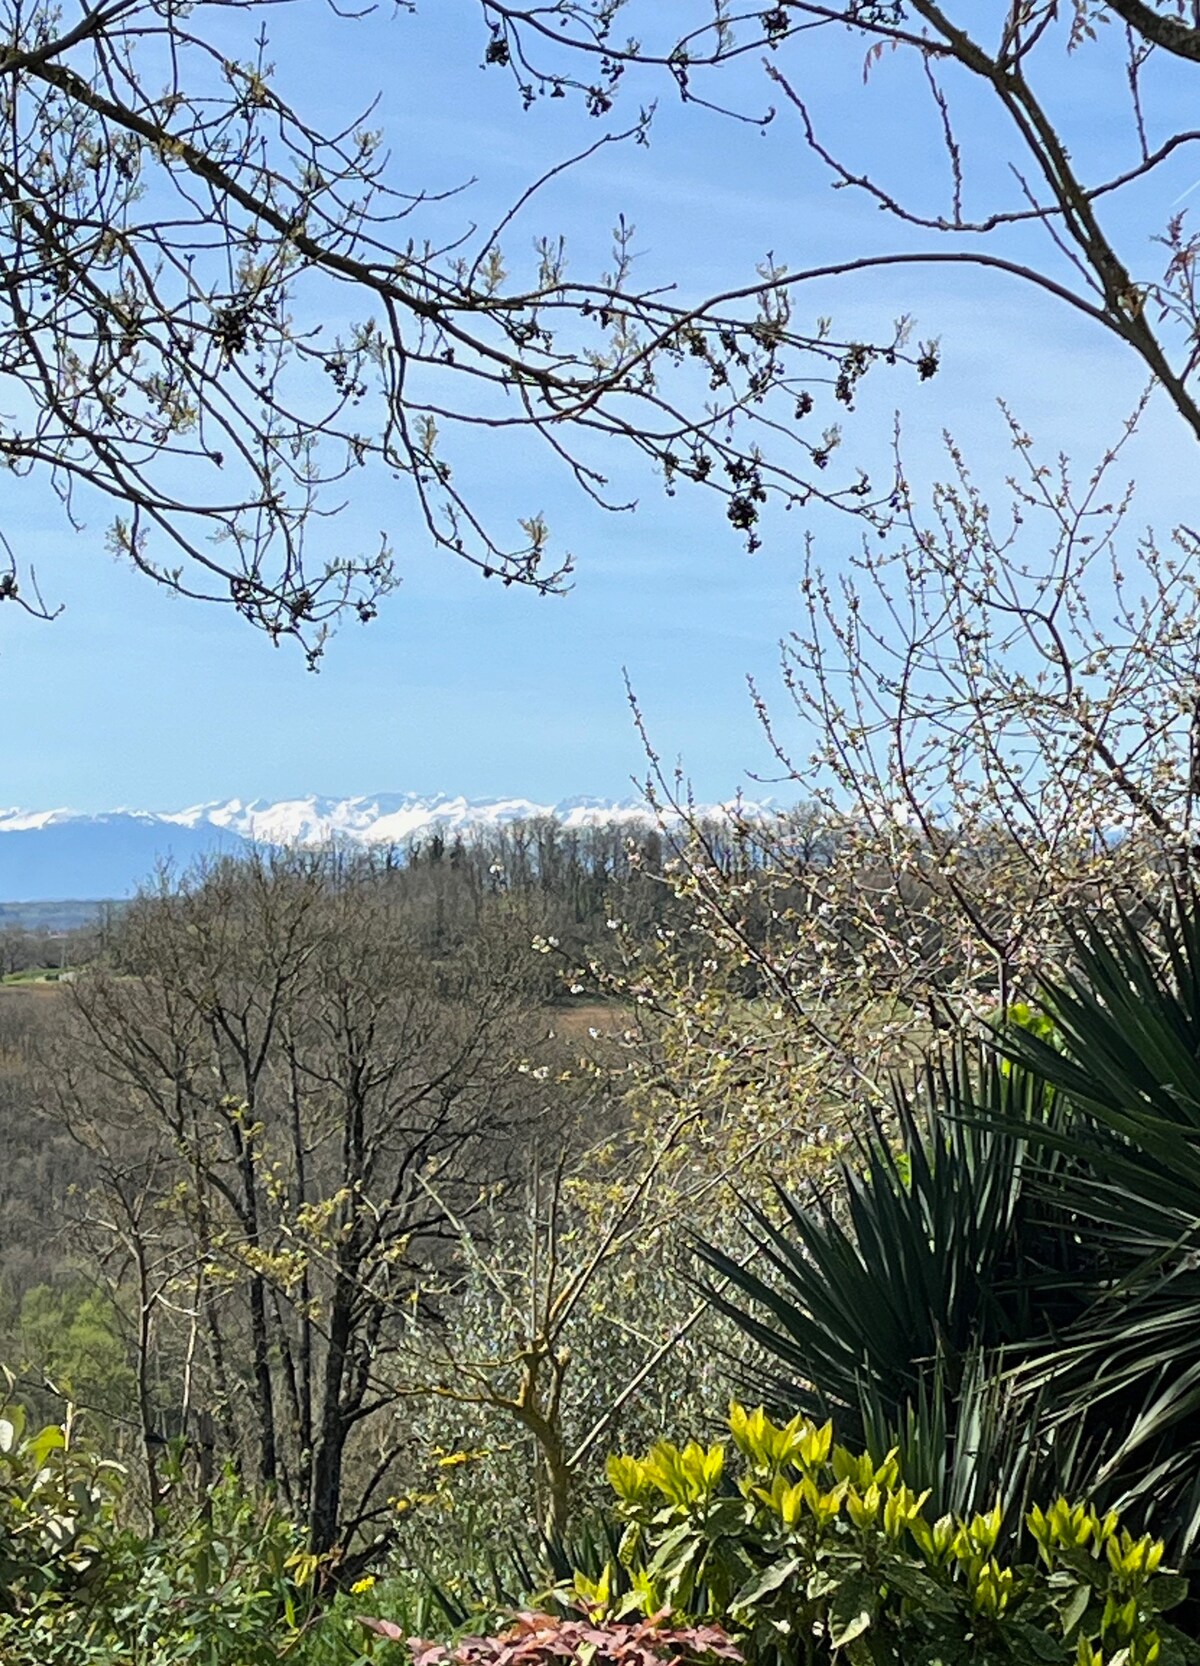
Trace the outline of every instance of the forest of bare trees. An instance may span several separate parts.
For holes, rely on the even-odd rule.
[[[320,1551],[386,1530],[399,1479],[424,1460],[406,1404],[450,1392],[463,1267],[512,1237],[533,1186],[565,1173],[622,1124],[620,1071],[579,1059],[595,1049],[554,959],[534,951],[535,940],[579,956],[606,939],[611,908],[646,934],[675,907],[663,880],[658,835],[632,842],[616,829],[573,836],[536,824],[469,844],[432,839],[399,858],[327,851],[229,861],[152,887],[74,945],[82,962],[69,982],[3,990],[5,1124],[10,1151],[3,1196],[8,1358],[38,1402],[74,1395],[135,1449],[149,1503],[160,1494],[160,1452],[176,1437],[278,1490]],[[620,1007],[595,1009],[606,1032],[625,1023]]]

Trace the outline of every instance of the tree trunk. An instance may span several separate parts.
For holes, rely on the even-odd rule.
[[[326,1553],[337,1541],[340,1521],[343,1456],[349,1425],[343,1404],[343,1397],[349,1346],[354,1287],[343,1266],[339,1270],[330,1311],[329,1330],[319,1422],[313,1465],[312,1500],[309,1521],[309,1549],[316,1554]]]

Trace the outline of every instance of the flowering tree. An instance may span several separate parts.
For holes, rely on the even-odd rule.
[[[1004,412],[1012,449],[1007,486],[979,485],[969,457],[950,439],[944,480],[927,492],[914,482],[897,432],[890,519],[832,566],[816,543],[807,550],[798,627],[781,645],[785,698],[755,689],[778,785],[810,805],[805,824],[747,821],[733,859],[696,825],[677,882],[697,903],[714,968],[697,989],[695,956],[659,958],[647,984],[664,1010],[688,1011],[693,1052],[722,966],[731,989],[751,977],[759,1005],[723,999],[708,1058],[743,1060],[734,1080],[779,1081],[781,1058],[801,1058],[817,1080],[863,1084],[896,1059],[896,1041],[975,1018],[1023,992],[1059,938],[1063,910],[1148,899],[1193,862],[1200,764],[1197,533],[1181,524],[1159,537],[1136,526],[1126,468],[1150,401],[1188,442],[1199,438],[1197,244],[1187,216],[1198,134],[1185,119],[1200,33],[1181,9],[1127,0],[962,7],[925,0],[870,4],[791,0],[759,10],[708,0],[667,11],[632,0],[565,0],[543,8],[481,0],[494,31],[492,55],[527,90],[618,102],[631,85],[677,94],[699,123],[767,118],[833,188],[874,206],[890,240],[864,249],[861,221],[845,216],[852,244],[827,272],[904,281],[905,270],[934,267],[986,302],[1006,283],[1118,348],[1149,383],[1133,411],[1115,410],[1099,457],[1076,470],[1025,432],[1019,412]],[[689,811],[681,781],[664,777],[651,750],[652,790],[673,813]],[[1103,135],[1080,114],[1103,85]],[[795,298],[815,274],[798,262],[784,283]],[[913,168],[916,151],[944,166]]]

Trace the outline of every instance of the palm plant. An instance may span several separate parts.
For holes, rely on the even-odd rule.
[[[746,1226],[755,1251],[748,1262],[703,1243],[698,1253],[725,1282],[709,1299],[759,1344],[762,1362],[755,1388],[774,1408],[833,1415],[844,1438],[884,1450],[898,1438],[907,1453],[912,1484],[931,1487],[943,1508],[972,1508],[993,1496],[1000,1475],[1007,1493],[1025,1484],[1045,1443],[1033,1438],[1028,1412],[995,1382],[1000,1354],[1054,1337],[1080,1316],[1093,1255],[1045,1189],[1045,1179],[1070,1167],[1070,1156],[1046,1158],[1040,1135],[1058,1130],[1063,1109],[1037,1073],[1006,1062],[993,1047],[928,1061],[917,1080],[894,1086],[895,1136],[875,1122],[862,1145],[861,1164],[843,1167],[841,1208],[819,1195],[807,1203],[779,1188],[777,1217],[748,1205]],[[1041,1185],[1035,1193],[1030,1180],[1038,1156]]]
[[[728,1283],[713,1302],[758,1342],[764,1359],[760,1389],[772,1403],[833,1412],[849,1436],[877,1446],[900,1443],[914,1484],[931,1485],[947,1507],[1034,1484],[1084,1491],[1142,1517],[1188,1558],[1200,1548],[1200,907],[1195,896],[1179,896],[1168,918],[1150,926],[1125,918],[1077,926],[1066,964],[1046,978],[1042,1005],[1055,1038],[1011,1027],[983,1039],[977,1054],[930,1062],[915,1089],[896,1091],[896,1138],[875,1126],[860,1165],[844,1172],[844,1210],[780,1194],[779,1218],[751,1209],[746,1223],[756,1252],[747,1266],[709,1245],[700,1254]]]
[[[1045,982],[1044,1003],[1059,1031],[1056,1047],[1034,1034],[1014,1033],[1003,1042],[1007,1053],[1065,1099],[1073,1112],[1046,1150],[1070,1150],[1087,1137],[1087,1163],[1076,1164],[1059,1198],[1071,1212],[1078,1237],[1101,1256],[1110,1276],[1093,1288],[1087,1311],[1024,1375],[1023,1387],[1053,1386],[1053,1416],[1058,1423],[1087,1419],[1111,1430],[1095,1483],[1171,1532],[1181,1554],[1192,1556],[1200,1545],[1200,904],[1195,893],[1177,894],[1171,912],[1148,930],[1125,915],[1105,924],[1084,921],[1074,930],[1070,962]]]

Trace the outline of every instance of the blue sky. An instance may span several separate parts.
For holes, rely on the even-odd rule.
[[[541,508],[579,560],[574,589],[563,599],[500,590],[422,544],[403,497],[364,489],[347,514],[365,536],[391,529],[404,582],[371,627],[345,626],[314,677],[293,648],[274,649],[228,614],[164,595],[104,553],[104,510],[95,508],[83,533],[71,533],[48,497],[26,482],[0,487],[5,530],[65,614],[49,626],[0,609],[0,682],[9,716],[0,737],[0,803],[171,808],[203,799],[392,790],[558,798],[579,793],[624,796],[644,766],[622,687],[628,672],[662,754],[681,760],[703,798],[728,795],[770,764],[745,690],[748,672],[771,691],[780,637],[799,621],[796,590],[803,533],[811,529],[831,567],[859,534],[843,519],[772,518],[763,550],[749,558],[711,504],[666,499],[652,476],[618,467],[617,481],[641,500],[636,514],[608,517],[588,507],[543,457],[500,455],[485,436],[463,460],[482,505],[510,515]],[[602,264],[618,211],[636,223],[645,271],[681,277],[694,294],[747,279],[769,249],[793,267],[900,242],[870,205],[828,188],[785,117],[763,133],[681,107],[664,93],[650,148],[611,150],[548,194],[515,240],[562,229],[579,273]],[[944,343],[944,371],[924,387],[909,376],[871,379],[858,417],[847,423],[847,454],[879,458],[899,404],[914,478],[935,474],[942,427],[964,441],[981,474],[1004,473],[1003,437],[993,400],[1004,395],[1052,453],[1062,447],[1088,461],[1135,396],[1139,378],[1111,347],[1057,310],[1002,282],[938,269],[828,285],[800,308],[833,315],[839,334],[871,329],[904,310]],[[380,116],[403,185],[444,187],[477,175],[477,184],[443,213],[487,221],[539,171],[597,131],[563,103],[541,103],[526,115],[504,76],[479,69],[483,39],[475,0],[426,0],[415,17],[390,11],[352,25],[310,0],[270,12],[274,59],[296,102],[331,124],[350,115],[382,83]],[[908,183],[933,193],[944,172],[905,71],[886,62],[863,88],[860,48],[836,45],[822,106],[836,137],[867,157],[885,155]],[[1151,420],[1138,453],[1140,518],[1164,522],[1184,501],[1191,448],[1164,418]],[[1083,144],[1112,149],[1108,72],[1099,59],[1064,82],[1065,106]],[[765,108],[771,92],[753,63],[735,77],[743,104]],[[989,114],[978,110],[985,154]]]

